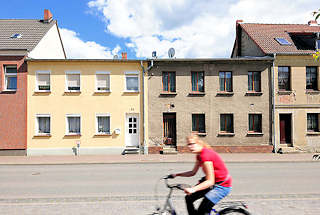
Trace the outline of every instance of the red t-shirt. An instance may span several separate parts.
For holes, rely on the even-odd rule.
[[[205,148],[205,146],[199,155],[197,155],[197,159],[200,163],[201,167],[203,163],[207,161],[211,161],[213,165],[214,171],[215,181],[216,183],[221,182],[223,183],[219,184],[220,185],[226,187],[231,187],[232,178],[231,177],[225,164],[219,155],[213,149]]]

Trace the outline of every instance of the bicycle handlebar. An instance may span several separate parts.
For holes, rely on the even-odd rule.
[[[166,186],[170,189],[174,189],[185,190],[183,189],[191,187],[190,185],[186,184],[170,184],[168,183],[168,179],[173,179],[172,175],[168,175],[162,178],[166,181],[165,182]]]

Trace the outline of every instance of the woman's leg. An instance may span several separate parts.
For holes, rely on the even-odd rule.
[[[199,207],[198,210],[197,214],[200,215],[210,215],[210,213],[214,205],[214,203],[213,203],[205,197],[204,198]]]
[[[196,215],[198,214],[197,209],[196,211],[193,204],[194,202],[195,201],[203,197],[204,197],[204,195],[211,189],[207,189],[205,190],[200,191],[190,194],[192,195],[186,195],[185,200],[186,200],[186,204],[188,212],[189,215]]]

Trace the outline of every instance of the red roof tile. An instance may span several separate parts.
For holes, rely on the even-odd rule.
[[[320,26],[310,26],[306,24],[269,24],[247,23],[239,23],[243,29],[251,38],[262,50],[265,54],[279,53],[302,54],[313,53],[315,50],[299,50],[294,44],[289,34],[290,33],[311,33],[320,32]],[[286,39],[292,45],[281,45],[274,39],[278,37]]]

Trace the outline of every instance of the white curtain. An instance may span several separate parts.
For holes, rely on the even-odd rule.
[[[97,74],[97,90],[110,90],[109,83],[109,75],[105,74]]]
[[[72,74],[70,75],[69,73],[68,78],[68,87],[76,88],[80,88],[80,74]]]
[[[80,117],[68,117],[68,121],[69,133],[78,133],[79,135],[80,131]]]
[[[38,133],[50,133],[50,117],[38,117],[38,122],[39,128]]]

